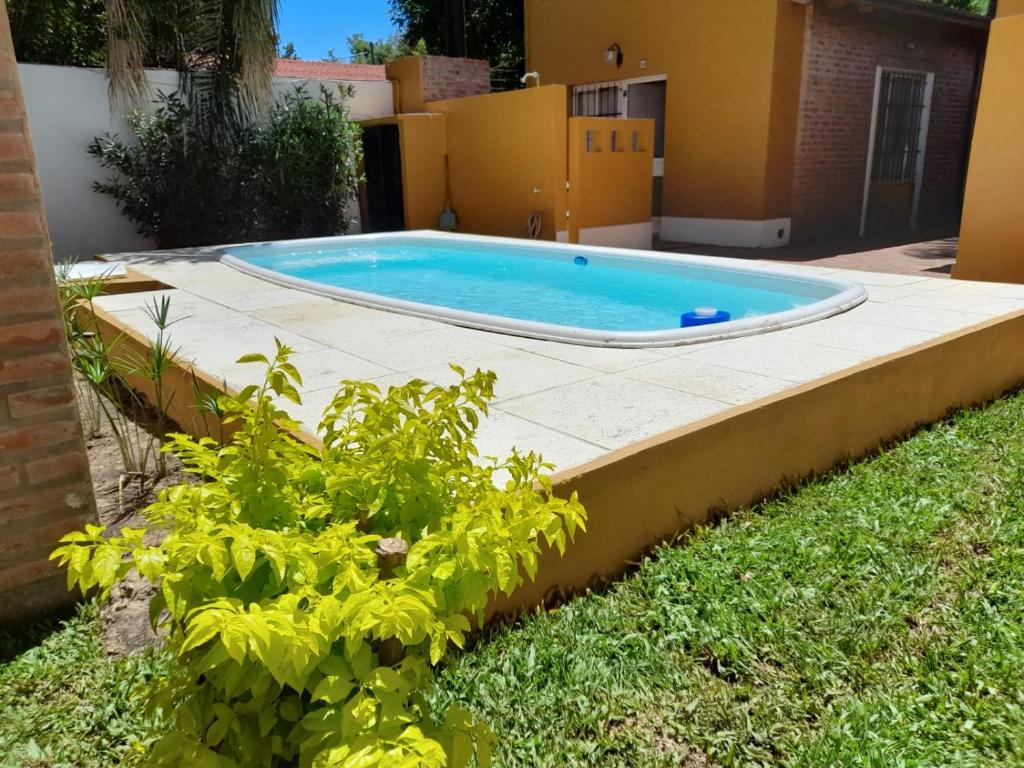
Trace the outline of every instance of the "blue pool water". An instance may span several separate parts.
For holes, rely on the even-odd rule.
[[[807,306],[838,292],[835,288],[805,280],[755,276],[739,272],[739,277],[730,277],[729,271],[654,261],[649,264],[630,259],[589,255],[583,265],[576,250],[500,245],[430,239],[365,240],[354,236],[327,243],[282,243],[228,248],[228,253],[251,266],[322,285],[409,302],[539,323],[606,331],[659,331],[680,328],[680,315],[697,307],[712,307],[728,312],[733,320],[772,314]]]

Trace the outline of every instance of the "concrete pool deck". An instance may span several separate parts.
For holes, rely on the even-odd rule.
[[[173,287],[166,290],[100,297],[95,304],[122,328],[141,336],[154,331],[141,306],[158,295],[171,297],[171,339],[198,369],[236,389],[252,382],[260,370],[233,362],[243,353],[272,351],[275,336],[296,350],[293,361],[303,375],[302,406],[289,409],[310,433],[341,378],[361,378],[385,386],[417,377],[443,384],[455,380],[447,364],[494,370],[499,378],[490,418],[481,423],[478,445],[484,455],[505,455],[512,446],[539,451],[558,468],[557,485],[578,490],[591,513],[590,532],[573,546],[575,563],[549,561],[549,574],[513,602],[526,605],[554,587],[580,588],[596,575],[610,575],[648,546],[718,509],[750,503],[785,481],[823,470],[942,415],[949,408],[992,397],[1024,379],[1024,286],[775,264],[802,274],[839,276],[865,285],[870,300],[834,318],[755,336],[659,349],[594,348],[501,335],[351,305],[267,283],[219,264],[216,250],[117,254],[140,273]]]

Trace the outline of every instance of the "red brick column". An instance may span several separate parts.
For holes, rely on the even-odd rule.
[[[47,559],[59,538],[94,518],[94,500],[55,283],[51,252],[5,4],[0,9],[0,625],[16,623],[67,604],[75,597],[66,590],[65,576]]]

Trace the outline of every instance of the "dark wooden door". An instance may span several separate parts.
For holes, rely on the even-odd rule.
[[[400,231],[405,228],[399,132],[398,125],[387,124],[365,128],[363,132],[364,164],[366,180],[367,208],[367,220],[364,224],[364,231],[373,232]]]

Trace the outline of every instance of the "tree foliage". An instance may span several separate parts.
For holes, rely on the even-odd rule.
[[[351,61],[356,63],[375,64],[383,64],[397,58],[412,55],[421,55],[427,53],[426,43],[423,39],[417,40],[414,44],[410,44],[404,36],[394,35],[382,40],[373,41],[367,40],[361,33],[348,36],[347,41]]]
[[[104,0],[7,0],[7,8],[16,57],[20,62],[73,66],[94,67],[103,66],[106,37]]]
[[[343,234],[351,224],[345,209],[356,193],[361,146],[359,126],[349,119],[343,99],[324,88],[315,100],[299,89],[273,106],[267,119],[261,123],[237,126],[227,133],[197,130],[189,107],[178,95],[162,96],[154,113],[133,113],[126,119],[134,136],[128,140],[109,134],[96,138],[88,150],[112,176],[95,186],[95,191],[112,197],[140,234],[155,238],[161,247],[180,247],[249,240],[279,239]]]
[[[986,14],[990,4],[990,0],[928,0],[930,2],[947,6],[956,9],[982,15]]]
[[[472,58],[487,59],[492,67],[492,84],[497,90],[519,87],[519,77],[523,74],[525,61],[523,2],[508,0],[465,0],[466,36],[467,55]],[[445,0],[389,0],[392,19],[401,30],[407,44],[413,45],[422,40],[428,53],[435,54],[446,53]]]
[[[553,497],[539,456],[515,453],[502,463],[478,457],[472,437],[493,393],[494,374],[478,372],[445,389],[416,380],[383,393],[370,383],[346,381],[325,410],[319,430],[323,449],[303,445],[279,428],[295,425],[275,402],[298,401],[299,374],[288,361],[291,351],[279,343],[275,359],[249,354],[238,361],[266,365],[264,383],[220,399],[222,410],[239,428],[226,446],[175,434],[170,447],[206,484],[187,484],[164,490],[146,513],[152,524],[168,530],[163,543],[153,545],[143,529],[125,528],[108,540],[98,525],[68,536],[53,556],[68,567],[69,583],[106,592],[132,568],[161,586],[149,607],[174,657],[172,674],[155,682],[151,701],[173,720],[173,730],[155,745],[151,761],[157,765],[379,768],[461,768],[475,755],[480,766],[489,764],[490,731],[459,708],[431,713],[422,692],[451,646],[463,647],[473,614],[480,618],[492,593],[509,593],[536,571],[541,539],[561,550],[585,518],[578,500]],[[374,551],[382,539],[398,537],[409,546],[406,561],[384,569]]]
[[[106,38],[106,11],[102,0],[7,0],[7,15],[10,20],[10,32],[17,60],[32,63],[45,63],[70,67],[102,67]]]

